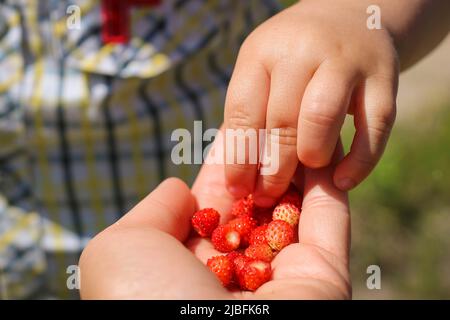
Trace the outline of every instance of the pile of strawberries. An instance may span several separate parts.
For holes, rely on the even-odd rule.
[[[210,237],[215,249],[226,254],[212,257],[208,260],[207,265],[216,275],[224,286],[231,289],[237,287],[243,290],[254,291],[271,278],[272,272],[270,261],[286,246],[297,241],[297,227],[300,216],[302,200],[298,190],[292,185],[274,208],[261,208],[256,206],[251,195],[236,201],[231,210],[231,214],[234,218],[225,224],[219,226],[220,215],[214,208],[207,208],[197,211],[192,218],[192,226],[201,237]]]

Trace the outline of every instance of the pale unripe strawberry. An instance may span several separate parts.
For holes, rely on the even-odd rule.
[[[294,205],[289,203],[282,203],[278,205],[277,205],[274,210],[272,216],[273,220],[281,220],[285,221],[291,225],[293,227],[294,227],[298,224],[300,216],[300,212],[298,208]]]
[[[269,245],[273,250],[279,251],[285,247],[293,242],[294,238],[294,231],[291,225],[285,221],[281,220],[273,220],[268,226],[266,230],[266,238]]]

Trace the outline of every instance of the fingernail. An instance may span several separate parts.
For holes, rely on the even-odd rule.
[[[236,198],[241,198],[247,196],[249,193],[249,191],[245,188],[241,186],[228,186],[227,188],[230,193]]]
[[[255,197],[254,202],[255,200],[256,205],[262,207],[269,207],[274,205],[275,203],[275,199],[270,197]]]
[[[342,190],[346,191],[351,189],[355,187],[356,186],[356,182],[353,179],[349,178],[341,178],[343,179],[339,179],[337,183],[337,187]]]

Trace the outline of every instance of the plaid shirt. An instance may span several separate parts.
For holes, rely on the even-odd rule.
[[[173,164],[170,157],[172,147],[171,134],[176,127],[192,130],[194,120],[202,121],[204,129],[221,126],[224,96],[237,52],[243,39],[259,23],[279,9],[274,0],[164,0],[157,7],[133,9],[131,13],[131,38],[127,44],[104,44],[101,40],[101,6],[98,0],[0,0],[0,298],[41,297],[44,292],[46,296],[66,298],[76,297],[78,292],[67,288],[67,267],[76,264],[84,246],[94,235],[115,221],[155,187],[164,177],[177,176],[191,183],[199,166]],[[67,6],[77,4],[81,10],[81,29],[67,29]]]

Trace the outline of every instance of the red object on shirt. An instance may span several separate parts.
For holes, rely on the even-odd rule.
[[[126,43],[129,41],[130,33],[130,9],[134,6],[154,6],[160,4],[161,0],[102,0],[101,10],[102,8],[102,39],[104,43]]]

